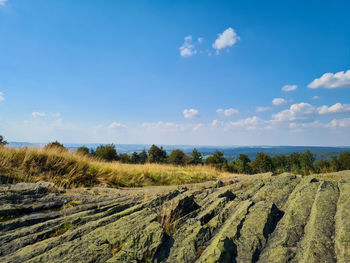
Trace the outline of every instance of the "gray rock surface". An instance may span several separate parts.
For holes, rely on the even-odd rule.
[[[0,185],[0,262],[130,262],[313,262],[350,262],[350,172],[343,172],[333,178],[326,175],[302,177],[288,174],[276,175],[244,176],[229,180],[216,181],[179,187],[175,186],[115,189],[102,187],[72,189],[68,190],[57,189],[50,183],[23,183],[12,185]]]

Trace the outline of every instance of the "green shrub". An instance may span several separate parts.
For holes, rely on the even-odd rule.
[[[51,142],[49,143],[44,147],[46,151],[47,150],[51,149],[60,150],[64,152],[69,150],[62,144],[57,141],[53,141],[55,142]]]
[[[101,145],[97,147],[94,153],[95,156],[101,159],[108,161],[114,161],[119,159],[117,153],[116,149],[114,144],[109,144],[105,145]]]

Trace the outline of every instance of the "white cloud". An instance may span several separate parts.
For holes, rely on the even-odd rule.
[[[194,109],[185,109],[183,112],[183,116],[187,119],[192,119],[198,116],[199,113],[198,110]]]
[[[328,125],[327,123],[327,127],[334,128],[341,128],[350,127],[350,118],[347,118],[343,119],[336,119],[332,120]]]
[[[329,106],[324,105],[320,107],[317,108],[317,112],[321,115],[326,114],[330,114],[341,113],[350,112],[350,104],[345,104],[337,103],[333,105],[328,107]]]
[[[214,127],[222,127],[224,124],[224,122],[220,121],[215,119],[215,120],[212,121],[211,126]]]
[[[270,107],[256,107],[256,112],[264,112],[272,110],[272,108]]]
[[[197,52],[197,50],[195,50],[195,46],[192,43],[192,37],[191,35],[184,37],[184,44],[179,48],[180,50],[180,55],[183,57],[190,57],[196,54]]]
[[[0,92],[0,101],[4,101],[5,99],[3,92]]]
[[[318,120],[316,120],[312,122],[301,123],[297,123],[293,122],[289,124],[289,127],[293,129],[300,128],[298,129],[303,128],[314,128],[325,127],[325,125]]]
[[[291,105],[289,109],[285,110],[273,115],[273,119],[279,121],[292,121],[300,119],[306,119],[311,116],[314,115],[323,115],[330,114],[328,115],[348,112],[350,112],[350,104],[345,104],[337,103],[331,106],[328,106],[324,105],[320,107],[316,107],[308,103],[301,102],[303,103],[295,104]]]
[[[35,118],[40,117],[45,117],[48,115],[46,113],[38,112],[32,112],[32,116]]]
[[[280,106],[286,104],[287,102],[285,99],[281,98],[275,98],[272,100],[272,104],[276,106]]]
[[[212,46],[216,50],[217,54],[218,54],[220,50],[226,48],[231,47],[237,43],[237,41],[241,38],[236,34],[235,30],[230,27],[231,28],[226,29],[222,34],[218,34],[218,38],[215,41]]]
[[[233,122],[229,122],[226,128],[226,129],[237,128],[243,128],[247,130],[255,130],[259,128],[263,128],[266,123],[265,121],[261,119],[256,116],[252,116],[254,117],[251,117]]]
[[[292,121],[297,119],[301,119],[305,118],[305,116],[317,113],[316,112],[315,107],[310,104],[302,102],[303,103],[295,104],[291,105],[289,109],[285,110],[282,111],[272,116],[274,120],[281,121]]]
[[[282,91],[287,92],[295,91],[297,89],[297,85],[286,85],[282,87]]]
[[[42,117],[40,118],[46,117],[50,117],[57,118],[61,117],[61,113],[53,113],[37,112],[32,112],[32,116],[35,118]]]
[[[8,0],[0,0],[0,6],[5,6],[5,5]]]
[[[327,73],[323,74],[320,78],[313,80],[308,86],[308,88],[315,89],[322,87],[330,89],[332,89],[344,87],[350,87],[350,70],[345,71],[347,72],[341,71],[340,72],[333,74],[335,73]]]
[[[108,127],[109,129],[120,128],[125,128],[127,127],[123,124],[118,122],[112,122]]]
[[[225,122],[217,120],[213,120],[211,123],[211,126],[217,128],[223,128],[224,131],[235,130],[250,130],[265,129],[269,126],[266,125],[270,123],[261,119],[256,116],[252,116],[254,117],[250,117],[236,121]]]
[[[216,111],[218,114],[223,115],[227,117],[237,114],[239,114],[239,111],[235,109],[231,108],[227,108],[229,109],[217,109]]]
[[[199,37],[197,40],[199,44],[202,44],[204,40],[204,38],[203,37]]]
[[[312,100],[313,99],[314,100],[318,100],[319,98],[319,96],[315,96],[317,95],[313,96]]]

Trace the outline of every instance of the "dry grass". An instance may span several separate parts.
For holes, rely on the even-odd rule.
[[[58,185],[65,187],[90,186],[98,184],[103,184],[113,186],[126,186],[130,187],[156,185],[171,185],[192,183],[196,183],[223,177],[232,176],[232,174],[222,172],[212,167],[204,166],[192,166],[180,167],[171,165],[157,164],[124,164],[117,162],[106,162],[75,153],[65,152],[58,149],[20,148],[17,149],[4,147],[0,149],[0,178],[2,182],[24,181],[35,182],[40,180],[53,182]]]

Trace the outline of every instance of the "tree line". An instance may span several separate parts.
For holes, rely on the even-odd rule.
[[[191,165],[207,165],[212,166],[224,171],[235,173],[249,174],[269,172],[280,173],[289,172],[307,175],[313,173],[320,173],[335,172],[343,170],[350,170],[350,152],[343,152],[337,156],[333,156],[330,160],[322,159],[316,161],[312,153],[308,150],[302,153],[296,152],[289,155],[277,155],[271,156],[262,152],[258,153],[255,159],[251,160],[247,154],[240,154],[237,158],[230,162],[224,157],[224,152],[217,151],[205,158],[195,147],[190,155],[179,149],[175,149],[168,155],[164,149],[153,144],[148,151],[144,150],[138,153],[134,152],[130,155],[125,153],[118,154],[113,144],[108,145],[100,145],[94,150],[90,150],[86,147],[80,147],[77,151],[81,153],[91,155],[109,161],[119,161],[123,163],[139,164],[150,163],[156,163],[171,164],[180,166]]]
[[[289,172],[307,175],[314,173],[320,173],[335,172],[345,170],[350,170],[350,152],[345,151],[337,156],[332,156],[330,160],[322,159],[316,161],[312,153],[308,150],[302,153],[296,152],[289,155],[277,155],[271,156],[262,152],[258,153],[255,159],[251,160],[247,154],[241,154],[230,163],[224,156],[224,152],[220,151],[216,151],[211,155],[205,158],[195,147],[190,155],[179,149],[175,149],[168,155],[164,148],[152,145],[148,151],[144,150],[140,152],[134,152],[130,155],[126,153],[118,154],[114,144],[99,145],[96,149],[90,149],[85,146],[80,147],[75,151],[79,154],[91,156],[106,161],[120,161],[121,163],[140,164],[150,163],[171,164],[180,166],[193,165],[208,165],[227,172],[236,173],[249,174],[271,172],[278,173]],[[55,141],[46,145],[44,149],[58,149],[62,151],[68,151],[61,142]],[[0,134],[0,147],[8,144]]]

